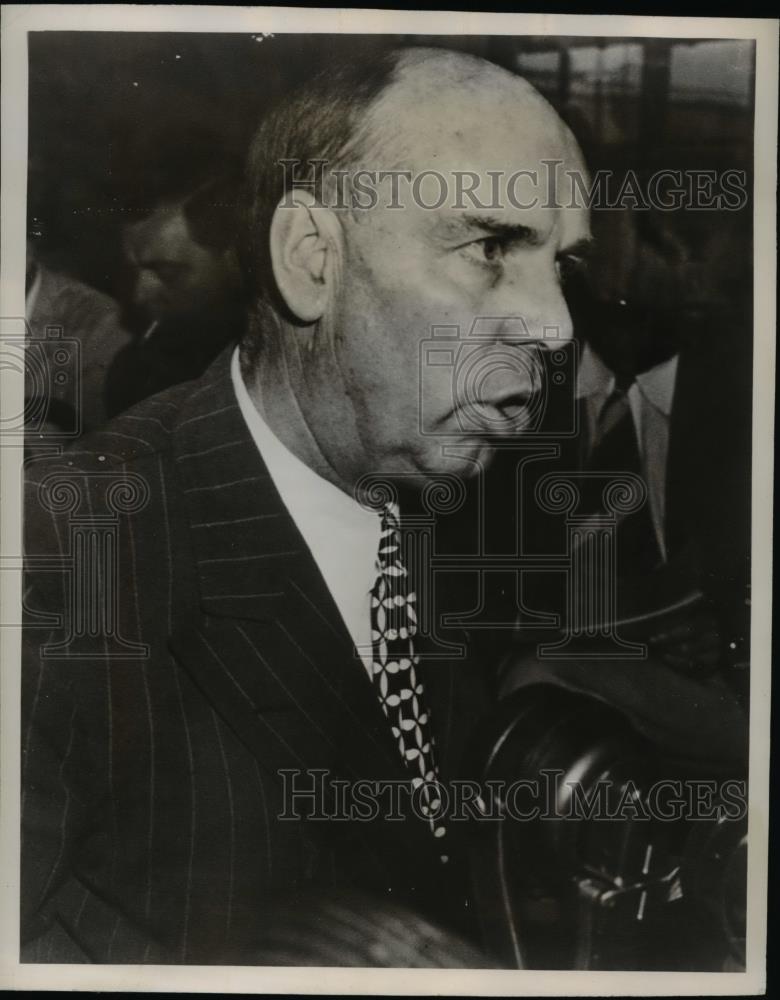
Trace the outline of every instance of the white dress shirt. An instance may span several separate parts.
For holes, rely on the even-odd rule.
[[[643,476],[648,489],[648,499],[652,521],[662,556],[666,560],[665,527],[665,504],[667,463],[669,448],[669,432],[679,355],[674,356],[638,375],[628,390],[628,400],[636,432]],[[589,451],[594,445],[598,418],[604,404],[615,389],[615,376],[587,343],[583,350],[577,378],[576,397],[585,401]]]
[[[371,677],[372,663],[370,616],[370,592],[377,579],[376,561],[379,545],[381,523],[379,514],[363,507],[353,498],[311,470],[280,441],[260,415],[251,400],[241,375],[237,348],[231,360],[231,376],[239,407],[253,439],[285,506],[305,541],[332,596],[362,661]]]

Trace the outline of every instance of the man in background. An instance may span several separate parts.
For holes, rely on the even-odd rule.
[[[128,261],[132,268],[132,299],[130,311],[139,333],[115,360],[108,375],[108,395],[111,415],[116,415],[138,401],[174,384],[197,378],[227,344],[237,341],[244,329],[245,313],[236,253],[236,184],[222,178],[206,181],[185,196],[162,199],[150,214],[127,227],[124,241]]]
[[[30,446],[49,437],[64,435],[69,439],[102,426],[114,411],[107,390],[108,373],[117,356],[132,343],[132,334],[123,321],[119,303],[109,295],[65,273],[52,269],[37,259],[34,241],[28,243],[26,274],[26,316],[29,333],[25,371],[25,406]],[[67,360],[58,358],[60,350],[68,353]],[[72,351],[73,341],[79,345],[76,353]]]
[[[736,315],[725,291],[739,280],[739,270],[728,258],[730,219],[702,241],[697,219],[626,211],[594,213],[595,247],[587,270],[573,276],[567,291],[577,331],[577,369],[573,395],[580,432],[560,442],[560,456],[539,471],[574,475],[581,495],[579,514],[605,515],[603,489],[627,472],[642,480],[645,498],[638,509],[617,516],[615,537],[616,621],[648,615],[648,630],[640,638],[668,665],[702,676],[720,668],[746,698],[749,625],[751,367],[750,316]],[[534,483],[526,487],[527,536],[543,550],[559,551],[567,534],[559,517],[546,514],[530,499]],[[563,581],[550,572],[534,576],[526,589],[531,606],[564,609]],[[651,615],[700,593],[684,623]]]

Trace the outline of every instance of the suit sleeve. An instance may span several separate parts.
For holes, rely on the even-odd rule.
[[[106,828],[102,818],[110,801],[107,708],[108,663],[66,657],[56,647],[67,633],[70,595],[67,575],[56,563],[66,555],[67,533],[57,517],[41,510],[33,485],[25,506],[26,556],[22,658],[21,753],[21,840],[20,959],[25,962],[111,962],[120,951],[125,961],[166,961],[162,950],[89,880],[90,854],[102,849],[97,831]]]

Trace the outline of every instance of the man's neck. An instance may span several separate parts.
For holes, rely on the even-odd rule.
[[[354,478],[341,469],[323,444],[316,427],[332,427],[315,387],[307,386],[303,360],[275,346],[273,350],[264,350],[249,373],[242,364],[243,380],[252,403],[263,420],[285,447],[311,470],[349,495],[354,495]],[[315,416],[321,412],[321,420]]]

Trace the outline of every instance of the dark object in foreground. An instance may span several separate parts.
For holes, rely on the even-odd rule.
[[[612,970],[736,971],[745,967],[746,817],[731,794],[719,797],[724,788],[734,792],[746,776],[744,761],[704,757],[693,739],[686,753],[652,737],[650,727],[634,720],[632,710],[597,693],[586,693],[551,673],[544,682],[540,676],[508,697],[478,739],[475,757],[480,763],[480,781],[524,782],[531,793],[501,804],[504,819],[476,825],[473,888],[487,943],[500,960],[513,967]],[[676,790],[691,794],[681,808],[672,808]],[[720,715],[732,725],[736,717],[727,705]],[[580,664],[581,675],[589,671],[605,664]],[[717,710],[717,696],[710,695],[709,707]],[[702,707],[688,701],[689,715]],[[606,665],[609,670],[626,670],[626,665]],[[671,702],[682,692],[670,690]]]
[[[496,964],[471,944],[394,901],[371,896],[355,890],[327,893],[303,891],[287,898],[272,909],[273,916],[260,936],[256,958],[259,964],[277,966],[333,966],[399,968],[495,968]]]

